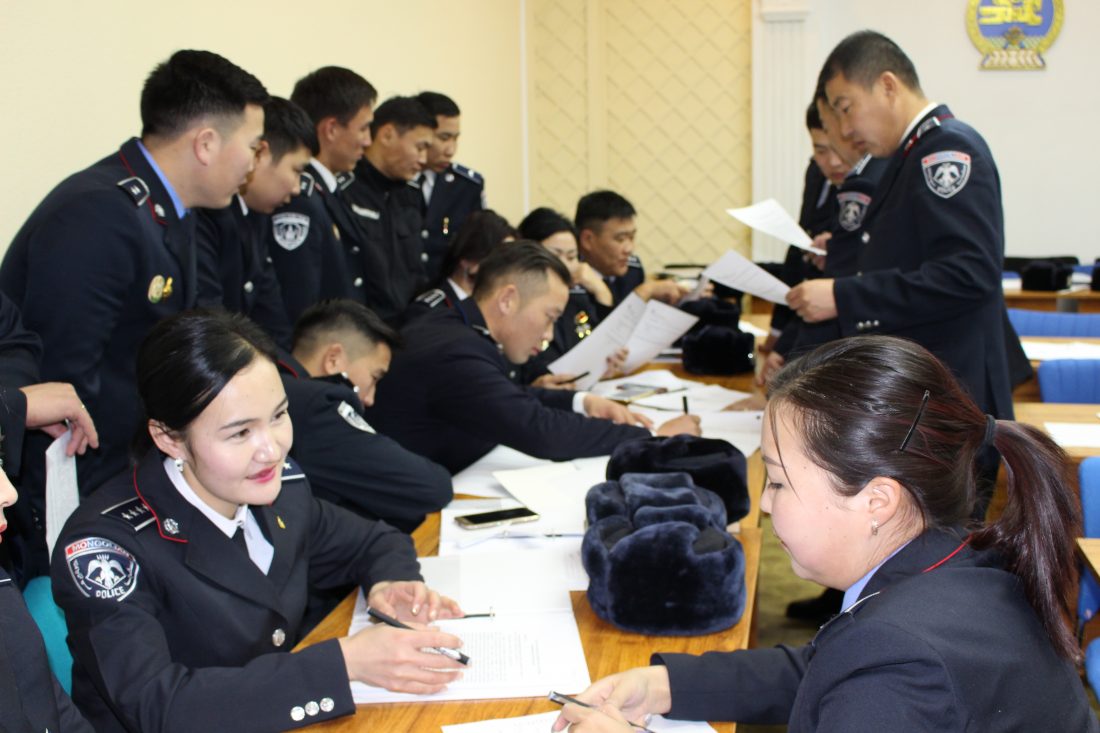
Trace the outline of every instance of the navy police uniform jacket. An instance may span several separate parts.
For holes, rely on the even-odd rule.
[[[144,335],[161,319],[195,305],[197,291],[193,217],[178,218],[167,191],[133,139],[111,155],[60,183],[36,208],[15,237],[0,267],[0,287],[20,308],[25,326],[40,335],[43,347],[42,380],[72,383],[96,423],[102,448],[77,459],[81,491],[88,492],[128,465],[128,448],[139,421],[134,356]]]
[[[312,163],[301,177],[300,194],[271,214],[271,227],[266,230],[266,249],[271,259],[282,294],[288,320],[292,324],[309,307],[323,299],[346,298],[365,303],[365,278],[357,264],[362,247],[362,236],[339,189],[329,192],[316,165]],[[347,184],[351,179],[340,179]]]
[[[610,308],[597,304],[600,319],[606,318],[610,311],[629,296],[635,289],[645,281],[645,271],[641,261],[636,255],[630,254],[628,260],[627,272],[622,276],[605,276],[604,280],[612,294],[612,304]]]
[[[609,454],[620,442],[651,436],[648,430],[572,413],[573,391],[521,387],[513,382],[515,367],[508,362],[490,335],[474,298],[469,298],[453,309],[439,308],[408,324],[402,332],[406,346],[395,354],[387,377],[379,383],[374,406],[367,411],[367,417],[381,432],[392,437],[408,449],[425,456],[456,474],[501,444],[536,457],[558,460]]]
[[[197,211],[196,240],[199,287],[198,302],[204,306],[222,306],[227,310],[245,315],[263,327],[281,347],[290,348],[292,327],[287,315],[277,277],[267,251],[266,230],[271,226],[270,217],[258,212],[246,211],[239,196],[235,196],[230,205],[221,210],[201,209]]]
[[[549,365],[569,351],[592,332],[599,320],[596,303],[582,286],[572,285],[565,309],[554,325],[553,338],[542,353],[520,366],[520,384],[527,384],[549,372]]]
[[[909,338],[927,348],[950,367],[982,409],[1004,420],[1012,417],[1011,385],[1006,357],[1006,314],[1000,276],[1004,249],[1003,214],[999,176],[988,145],[974,129],[955,119],[942,104],[927,114],[889,160],[875,196],[858,231],[862,244],[855,276],[836,278],[834,288],[840,332],[843,336],[880,333]]]
[[[363,416],[363,408],[353,385],[341,376],[314,378],[293,357],[283,354],[278,365],[289,402],[289,413],[295,428],[295,440],[291,453],[309,477],[316,496],[370,519],[380,519],[407,532],[412,532],[423,520],[426,514],[440,510],[454,498],[451,476],[442,466],[407,450],[391,438],[378,434]]]
[[[328,640],[293,654],[311,583],[322,588],[353,582],[367,588],[377,581],[420,579],[411,539],[384,524],[370,522],[313,497],[303,472],[290,460],[284,466],[281,491],[271,505],[250,508],[274,550],[270,571],[264,575],[241,548],[182,497],[165,472],[162,455],[154,449],[134,469],[119,476],[83,502],[66,523],[53,553],[52,591],[66,618],[73,657],[73,700],[98,731],[266,731],[290,729],[355,711],[339,641]]]
[[[93,729],[79,713],[50,670],[46,652],[39,630],[24,603],[22,595],[10,577],[0,568],[0,716],[0,728],[7,733],[40,733],[45,730],[59,733],[92,733]]]
[[[0,291],[0,466],[10,477],[17,478],[21,470],[26,417],[26,397],[19,389],[39,382],[39,366],[42,350],[40,338],[24,327],[18,307]]]
[[[417,318],[438,308],[455,308],[462,300],[448,279],[443,277],[436,287],[425,291],[416,297],[406,310],[404,317],[404,322]]]
[[[424,267],[425,258],[423,240],[421,235],[423,202],[419,188],[415,183],[387,178],[364,157],[358,163],[353,181],[344,192],[365,239],[360,259],[366,275],[365,304],[390,324],[398,323],[413,298],[428,284]]]
[[[444,257],[456,233],[471,212],[482,210],[485,206],[484,180],[482,176],[468,167],[453,162],[446,170],[436,175],[428,202],[424,207],[421,235],[424,247],[424,268],[428,282],[434,282],[440,277]]]
[[[933,530],[919,536],[879,567],[853,605],[826,623],[808,646],[707,653],[703,655],[657,654],[652,661],[666,665],[671,680],[672,718],[770,724],[787,723],[790,733],[970,731],[1100,731],[1073,664],[1056,655],[1047,633],[1023,593],[1019,578],[1002,567],[995,553],[975,551],[965,544],[963,531]]]

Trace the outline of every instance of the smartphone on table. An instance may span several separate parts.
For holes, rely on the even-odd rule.
[[[454,519],[458,525],[466,529],[478,529],[534,521],[540,517],[537,513],[526,507],[518,507],[458,516]]]

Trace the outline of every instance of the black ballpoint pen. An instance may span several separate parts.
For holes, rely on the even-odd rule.
[[[567,703],[571,703],[586,708],[593,709],[597,706],[584,702],[572,697],[559,693],[551,691],[547,697],[552,702],[563,705]],[[639,724],[627,721],[627,724],[642,733],[655,733],[651,729]]]
[[[367,612],[369,616],[387,625],[397,628],[408,630],[413,630],[409,626],[390,616],[373,608],[368,607]],[[469,667],[471,660],[468,656],[457,650],[445,647],[429,647],[434,651]]]

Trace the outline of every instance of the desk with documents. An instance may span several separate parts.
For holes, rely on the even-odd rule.
[[[732,628],[720,633],[695,637],[657,637],[623,632],[598,618],[590,607],[584,592],[571,592],[573,608],[591,678],[595,680],[617,671],[648,664],[651,653],[657,651],[700,653],[713,650],[731,650],[747,648],[752,644],[757,580],[760,561],[761,536],[759,499],[764,480],[763,465],[758,450],[748,461],[748,483],[752,504],[750,514],[741,520],[738,537],[745,551],[746,606],[741,620]],[[309,727],[310,731],[352,732],[437,731],[444,725],[552,711],[557,707],[544,698],[523,698],[476,701],[374,704],[359,706],[354,716]],[[341,636],[347,632],[355,602],[355,594],[346,599],[300,643],[301,648],[325,639]],[[433,556],[439,552],[440,516],[438,512],[430,515],[413,534],[418,556]],[[729,378],[707,378],[700,380],[750,392],[752,375]],[[729,733],[737,728],[733,723],[714,724],[719,733]],[[695,379],[677,366],[672,371],[685,379]],[[571,694],[579,690],[560,690]]]

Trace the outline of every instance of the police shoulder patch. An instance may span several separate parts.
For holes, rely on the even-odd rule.
[[[139,207],[144,204],[151,194],[148,186],[142,178],[133,176],[122,180],[115,184],[133,199],[135,206]]]
[[[855,231],[860,227],[871,201],[871,196],[855,191],[844,191],[837,194],[837,199],[839,211],[839,225],[847,231]]]
[[[282,212],[272,216],[272,225],[274,238],[279,245],[288,251],[292,251],[302,245],[308,236],[310,225],[310,216],[294,212]]]
[[[101,516],[108,516],[119,520],[131,526],[135,533],[154,523],[155,517],[150,509],[139,497],[136,496],[111,506],[101,511]]]
[[[478,185],[483,185],[484,181],[483,177],[475,171],[463,165],[455,163],[451,165],[455,173]]]
[[[85,537],[66,545],[64,549],[66,562],[72,579],[77,588],[85,597],[122,602],[136,589],[140,567],[131,553],[113,541],[99,537]]]
[[[372,434],[376,432],[370,425],[354,407],[345,401],[341,401],[336,409],[338,413],[349,425],[358,430]]]
[[[927,185],[932,192],[944,199],[950,198],[963,189],[968,181],[971,169],[971,155],[958,151],[941,151],[923,157],[921,161],[924,177]]]
[[[308,198],[312,195],[315,187],[315,180],[311,174],[307,172],[302,172],[300,175],[300,194]]]
[[[355,180],[355,174],[351,172],[343,172],[336,175],[337,187],[342,191],[347,189]]]

